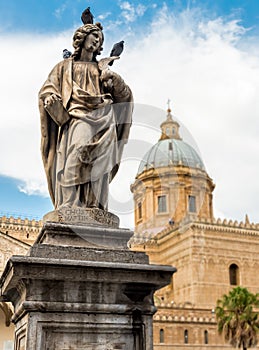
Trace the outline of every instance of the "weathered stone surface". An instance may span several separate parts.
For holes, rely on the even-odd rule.
[[[66,246],[62,246],[57,249],[57,245],[36,244],[31,248],[29,253],[30,257],[35,257],[49,259],[58,259],[79,260],[84,261],[109,262],[113,262],[137,264],[148,264],[148,256],[144,253],[140,253],[119,249],[111,249],[113,250],[87,247],[89,248]]]
[[[168,284],[175,269],[169,266],[150,265],[145,253],[133,252],[122,246],[121,241],[125,242],[133,233],[128,230],[111,229],[60,224],[46,223],[38,240],[30,250],[27,256],[13,256],[8,262],[0,281],[1,295],[3,301],[11,301],[14,307],[14,314],[12,319],[15,325],[15,350],[76,350],[80,349],[103,350],[153,350],[152,317],[156,310],[153,303],[153,293],[158,289]],[[103,247],[87,242],[84,237],[97,237],[103,243],[115,237],[119,242],[116,248]],[[70,246],[69,244],[77,239],[78,246]]]
[[[126,248],[129,241],[133,234],[133,232],[127,229],[117,229],[109,227],[103,227],[92,225],[88,225],[88,226],[80,224],[76,225],[73,225],[65,223],[54,223],[49,222],[45,223],[41,232],[36,241],[38,243],[62,246],[92,247],[98,247],[111,249]]]
[[[152,349],[152,316],[156,310],[153,304],[153,291],[169,283],[171,276],[175,269],[171,267],[128,262],[122,261],[123,257],[114,250],[110,251],[111,256],[115,256],[118,261],[95,261],[97,251],[90,249],[90,255],[93,261],[83,260],[72,260],[59,258],[26,256],[13,256],[9,261],[0,282],[2,296],[13,303],[15,312],[13,318],[16,328],[16,350],[69,349],[75,350],[82,349],[112,349],[137,350]],[[61,256],[68,247],[61,247],[62,254],[59,247],[55,246],[48,249],[57,249],[52,255]],[[48,245],[41,248],[34,247],[33,254],[45,252]],[[81,259],[80,250],[86,252],[87,248],[76,248]],[[103,250],[106,257],[109,251]]]
[[[64,208],[47,213],[43,218],[43,222],[52,222],[74,224],[85,224],[89,225],[89,224],[101,226],[107,226],[115,228],[119,228],[119,218],[115,215],[107,211],[96,208],[83,208],[77,207],[75,208]]]

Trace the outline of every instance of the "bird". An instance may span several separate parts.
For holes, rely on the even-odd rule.
[[[90,7],[87,7],[83,12],[81,16],[81,19],[84,25],[87,24],[93,24],[93,19],[94,17],[90,10]]]
[[[120,56],[123,51],[124,47],[124,41],[120,41],[120,42],[114,44],[114,45],[111,51],[110,56],[110,57],[115,56]],[[113,61],[112,61],[109,63],[110,67],[113,63]]]
[[[72,54],[69,50],[65,49],[63,51],[63,59],[67,59],[67,58],[71,57]]]

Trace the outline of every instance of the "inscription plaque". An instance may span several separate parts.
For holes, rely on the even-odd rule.
[[[63,208],[51,212],[46,214],[43,218],[43,222],[52,221],[50,222],[69,223],[79,223],[108,226],[115,228],[119,228],[119,218],[115,215],[107,211],[96,208]]]

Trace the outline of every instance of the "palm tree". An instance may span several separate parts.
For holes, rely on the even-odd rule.
[[[239,286],[230,291],[228,295],[223,295],[223,297],[217,301],[216,314],[218,325],[218,330],[220,334],[223,333],[225,337],[234,347],[242,348],[245,350],[256,345],[257,343],[257,334],[259,331],[259,314],[253,309],[259,306],[259,294],[250,293],[247,289]]]

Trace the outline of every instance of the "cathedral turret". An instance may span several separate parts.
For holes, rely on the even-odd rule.
[[[170,106],[168,106],[166,119],[161,125],[161,136],[159,140],[145,155],[139,166],[135,181],[131,186],[131,190],[134,196],[135,212],[135,227],[137,232],[146,231],[157,232],[163,228],[166,224],[179,225],[184,218],[189,215],[193,215],[202,218],[208,218],[212,219],[213,215],[212,194],[214,188],[214,184],[206,171],[202,160],[199,155],[193,147],[183,141],[180,135],[180,124],[172,117]]]

